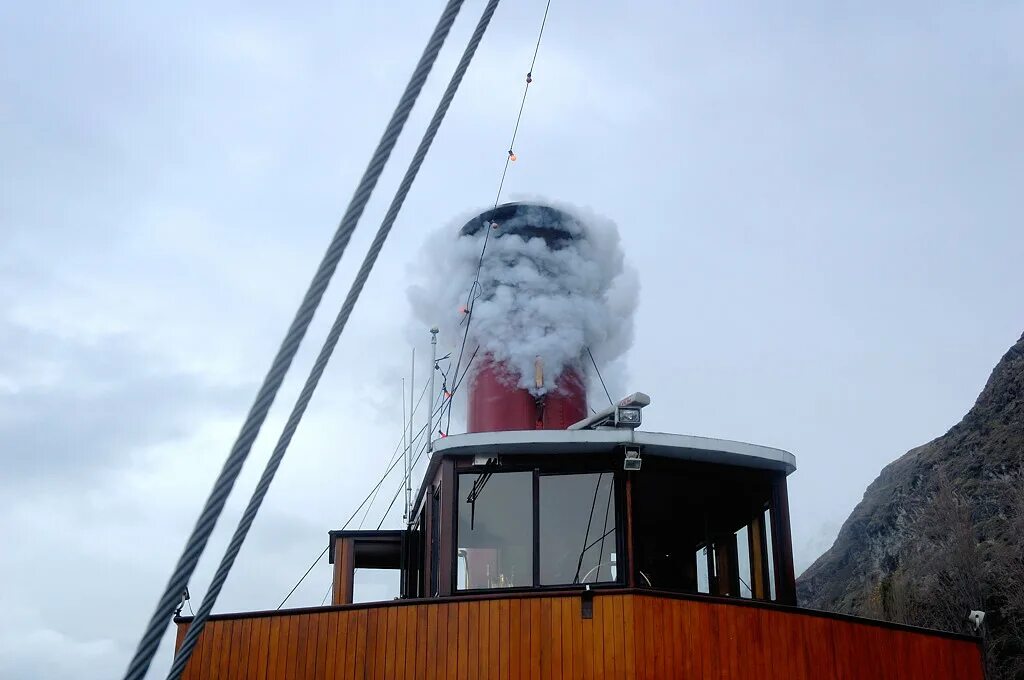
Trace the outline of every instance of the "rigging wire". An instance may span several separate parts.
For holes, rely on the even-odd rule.
[[[547,1],[529,70],[526,76],[526,81],[508,152],[495,200],[495,208],[497,206],[510,163],[516,161],[516,155],[514,151],[515,144],[522,117],[529,88],[533,81],[533,74],[550,7],[551,0]]]
[[[585,349],[591,360],[596,372],[603,389],[609,401],[610,405],[614,407],[614,402],[611,397],[599,368],[588,345]]]
[[[401,485],[396,492],[377,526],[377,530],[380,530],[383,524],[394,505],[403,488]],[[424,442],[412,463],[410,469],[414,468],[427,448],[427,442]],[[401,482],[403,486],[406,481],[404,474]]]
[[[412,109],[461,8],[464,0],[449,0],[361,179],[265,378],[169,580],[124,675],[125,680],[141,680],[146,674],[156,653],[178,598],[192,576],[237,478],[304,337],[323,296]],[[202,604],[199,613],[200,624],[204,616]]]
[[[196,615],[188,630],[168,675],[168,680],[178,680],[185,666],[247,534],[330,358],[409,191],[495,11],[499,0],[489,0],[482,14],[427,128],[357,273],[296,403],[260,480],[240,521]],[[437,30],[446,35],[462,4],[462,0],[450,0]],[[443,42],[443,37],[430,56],[430,65]],[[125,680],[136,680],[137,675]]]
[[[388,468],[378,481],[341,527],[342,531],[348,528],[348,527],[356,516],[362,510],[373,494],[377,492],[397,465],[400,459],[395,456]],[[275,609],[280,610],[301,584],[312,571],[319,562],[329,552],[329,546],[321,551],[308,568]],[[416,436],[418,439],[419,434],[427,428],[424,424]],[[436,416],[440,411],[440,407],[433,412]],[[399,440],[397,447],[401,447],[401,440]]]
[[[604,533],[602,534],[600,548],[599,547],[597,573],[595,578],[596,582],[600,580],[600,570],[604,552],[604,537],[608,535],[608,522],[610,510],[612,495],[614,488],[614,478],[610,479],[610,480],[603,527]]]
[[[471,356],[461,377],[457,381],[451,392],[449,394],[447,402],[447,420],[443,436],[447,436],[450,431],[453,399],[466,376],[468,374],[473,362],[480,348],[478,345]]]
[[[379,490],[379,486],[371,493],[373,494],[367,506],[363,516],[357,528],[362,529],[368,514]],[[403,447],[402,445],[406,436],[405,425],[403,422],[403,434],[387,464],[390,466],[397,456],[399,452]],[[414,418],[424,395],[429,387],[429,382],[424,386],[413,409],[413,414],[410,418]],[[403,404],[403,415],[404,413],[405,401],[403,396],[402,400]],[[389,466],[388,470],[392,469]]]
[[[539,29],[534,51],[525,80],[525,85],[503,169],[500,178],[492,209],[497,208],[510,164],[517,159],[514,149],[523,114],[528,93],[533,80],[533,75],[552,0],[547,0]],[[457,376],[466,345],[472,318],[475,303],[481,294],[480,275],[491,231],[497,227],[497,223],[491,223],[485,230],[484,238],[478,262],[475,278],[469,290],[465,307],[465,328],[457,361],[455,373]],[[450,427],[451,410],[449,405],[448,419],[446,426],[446,433]]]
[[[333,580],[329,585],[327,590],[319,606],[324,606],[327,600],[333,589]]]
[[[364,506],[370,499],[372,495],[379,491],[384,482],[397,465],[399,459],[393,454],[392,461],[388,468],[371,490],[342,526],[340,530],[345,530]],[[276,608],[279,611],[309,575],[319,562],[329,552],[329,546],[322,550]],[[436,416],[441,413],[447,402],[443,401],[432,413]],[[469,364],[457,382],[456,390],[468,374]],[[427,426],[423,425],[415,435],[417,439]],[[396,444],[396,452],[401,445],[402,439]]]
[[[589,538],[589,533],[593,517],[600,486],[604,472],[601,472],[598,477],[597,483],[595,487],[593,499],[584,540],[584,546],[580,553],[576,570],[572,583],[574,584],[578,583],[579,575],[586,551],[590,548],[587,544]]]

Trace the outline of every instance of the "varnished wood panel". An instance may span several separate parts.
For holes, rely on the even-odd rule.
[[[522,678],[736,678],[800,679],[841,678],[848,680],[959,678],[965,680],[982,680],[980,649],[975,641],[811,613],[626,591],[594,596],[592,619],[583,619],[579,596],[566,594],[437,602],[384,603],[369,607],[335,607],[218,618],[208,621],[184,676],[190,680],[269,680],[409,678],[518,680]],[[177,645],[182,641],[188,622],[179,623]]]

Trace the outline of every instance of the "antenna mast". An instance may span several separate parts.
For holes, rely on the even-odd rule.
[[[435,374],[437,370],[437,337],[439,330],[436,325],[430,329],[431,336],[432,356],[432,368],[430,376],[429,401],[428,407],[427,440],[427,446],[428,460],[431,455],[433,450],[432,440],[433,436],[433,407],[435,384]]]
[[[415,347],[412,348],[412,356],[409,395],[408,443],[405,454],[405,513],[403,518],[408,526],[411,521],[411,483],[412,461],[412,452],[414,444],[413,426],[414,418],[414,396],[415,360]]]

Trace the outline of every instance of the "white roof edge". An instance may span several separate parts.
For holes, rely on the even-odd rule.
[[[549,453],[596,452],[612,446],[631,444],[639,446],[652,455],[665,457],[746,467],[784,470],[787,475],[796,470],[796,459],[793,454],[781,449],[742,442],[689,435],[619,429],[600,429],[596,430],[530,430],[472,433],[453,435],[434,441],[434,454],[469,455],[493,453],[507,455],[534,453],[538,445],[547,445]]]

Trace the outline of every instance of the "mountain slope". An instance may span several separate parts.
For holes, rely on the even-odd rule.
[[[1024,335],[1000,360],[971,410],[943,436],[911,450],[884,468],[842,527],[833,546],[804,571],[796,583],[801,606],[886,618],[964,631],[966,627],[959,610],[971,602],[970,608],[988,608],[995,626],[1022,625],[1023,613],[1005,588],[1021,590],[1024,568],[1018,556],[1024,553],[1024,536],[1019,535],[1024,512],[1020,490],[1024,477]],[[953,600],[955,608],[939,616],[934,612],[936,600]],[[982,592],[951,594],[951,584],[963,583]],[[966,544],[954,545],[957,525],[962,523]],[[897,585],[901,588],[900,598],[892,596]],[[900,605],[912,600],[917,604],[912,608]]]

